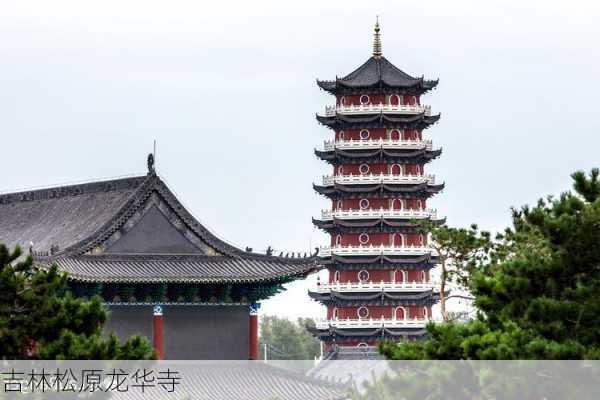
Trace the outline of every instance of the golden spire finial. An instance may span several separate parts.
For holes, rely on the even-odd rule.
[[[382,46],[380,36],[380,28],[378,20],[378,15],[376,21],[376,22],[374,30],[374,36],[373,53],[373,57],[377,58],[381,58],[382,56]]]

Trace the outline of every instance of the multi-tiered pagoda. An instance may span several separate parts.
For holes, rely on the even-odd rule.
[[[332,165],[333,175],[323,177],[323,182],[314,186],[315,190],[331,200],[331,210],[324,210],[320,219],[315,219],[314,224],[331,235],[331,245],[321,250],[321,260],[328,268],[330,278],[308,294],[327,306],[327,319],[317,323],[315,334],[325,342],[325,350],[338,353],[369,350],[381,339],[417,338],[425,334],[425,327],[432,314],[432,305],[439,299],[430,278],[430,270],[435,266],[436,256],[428,244],[428,236],[419,220],[443,222],[427,205],[428,199],[444,187],[425,171],[425,165],[442,153],[423,137],[424,130],[438,121],[439,115],[432,115],[430,107],[421,103],[421,96],[437,86],[438,82],[410,76],[389,62],[382,54],[379,23],[376,23],[373,56],[351,74],[333,81],[317,81],[319,87],[337,97],[335,106],[326,107],[325,115],[317,115],[317,120],[335,133],[334,140],[324,142],[324,150],[315,150],[316,156]]]

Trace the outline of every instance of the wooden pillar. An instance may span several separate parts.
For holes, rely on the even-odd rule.
[[[164,347],[163,324],[163,308],[159,305],[155,305],[153,312],[153,345],[157,355],[158,360],[164,360]]]
[[[250,306],[249,327],[249,360],[259,360],[259,346],[258,333],[259,329],[258,318],[258,312],[259,304],[254,303]]]

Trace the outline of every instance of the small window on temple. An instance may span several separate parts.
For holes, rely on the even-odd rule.
[[[360,343],[356,346],[361,349],[366,349],[368,348],[368,344],[363,342]]]
[[[344,131],[340,131],[338,135],[338,139],[340,140],[344,140]]]
[[[370,167],[369,169],[369,165],[365,164],[361,164],[359,168],[359,172],[364,175],[369,173]]]
[[[343,208],[343,204],[342,200],[338,200],[336,204],[336,210],[341,210]]]
[[[357,312],[359,318],[362,319],[366,318],[369,316],[369,312],[368,308],[363,306],[364,307],[360,307]]]
[[[369,277],[369,275],[368,271],[364,270],[361,270],[358,274],[358,278],[360,282],[364,282],[368,281]]]
[[[346,104],[346,99],[343,95],[340,99],[340,105],[345,106]]]
[[[342,239],[341,235],[337,235],[336,238],[336,246],[340,246],[342,241]]]
[[[401,134],[399,130],[395,129],[390,132],[390,139],[393,140],[400,140],[401,138]]]
[[[364,210],[365,209],[369,208],[369,200],[367,199],[361,199],[359,203],[360,208]]]
[[[338,313],[339,315],[338,308],[334,308],[332,313],[333,315],[333,319],[338,319]]]
[[[343,175],[343,166],[338,166],[337,170],[337,174],[339,175]]]
[[[396,106],[400,104],[400,99],[398,95],[391,95],[389,100],[391,105]]]
[[[364,140],[369,139],[370,135],[370,132],[367,130],[365,129],[360,131],[360,138]]]
[[[367,244],[369,241],[369,235],[365,233],[362,233],[359,237],[359,242],[362,244]]]
[[[334,276],[334,282],[336,282],[336,283],[340,281],[340,271],[335,271]]]
[[[360,102],[362,105],[366,105],[370,103],[369,102],[370,100],[368,95],[362,95],[360,98]]]
[[[411,99],[411,103],[412,105],[416,105],[417,103],[417,98],[416,96],[412,96]]]

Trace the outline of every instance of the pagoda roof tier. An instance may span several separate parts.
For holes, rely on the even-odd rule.
[[[428,115],[424,113],[413,115],[407,115],[387,114],[382,112],[378,114],[358,115],[350,115],[338,114],[326,116],[316,114],[316,120],[323,125],[333,129],[352,128],[390,128],[403,129],[407,128],[412,129],[425,129],[437,122],[440,118],[440,114],[434,115]]]
[[[356,330],[342,329],[320,330],[309,328],[309,332],[319,339],[327,343],[332,343],[334,342],[339,345],[343,345],[346,340],[354,344],[357,340],[365,341],[374,340],[396,340],[400,338],[419,339],[423,337],[427,334],[427,330],[425,328],[417,329],[389,329],[381,328],[369,330]]]
[[[375,293],[358,292],[352,293],[332,291],[327,293],[322,293],[309,291],[309,297],[326,305],[341,306],[379,305],[388,306],[434,305],[439,299],[439,294],[431,290],[418,293],[408,293],[398,294],[390,293],[386,291]]]
[[[390,221],[382,218],[375,220],[360,220],[352,221],[336,219],[330,220],[318,220],[313,218],[313,225],[331,234],[344,233],[376,233],[380,232],[387,233],[393,233],[397,232],[408,233],[415,233],[424,232],[423,228],[420,225],[409,220],[405,221]]]
[[[410,163],[425,164],[435,159],[441,155],[443,149],[430,150],[426,149],[410,150],[392,150],[383,148],[375,149],[361,149],[343,150],[337,149],[327,151],[323,151],[315,149],[314,153],[320,159],[333,165],[344,164],[352,164],[385,162],[394,163]]]
[[[335,81],[325,81],[317,80],[318,86],[324,90],[332,94],[351,93],[359,92],[364,93],[364,89],[375,91],[379,93],[401,93],[422,94],[436,87],[439,80],[426,80],[422,77],[416,78],[406,73],[395,66],[384,57],[374,55],[368,59],[365,63],[349,74],[341,78],[336,77]]]
[[[421,337],[427,333],[425,325],[421,327],[407,328],[388,328],[384,327],[370,328],[339,328],[333,327],[320,329],[318,328],[309,328],[309,331],[315,336],[319,338],[325,339],[329,338],[333,339],[338,338],[352,338],[356,339],[361,338],[367,339],[371,338],[381,339],[396,338],[406,336],[414,336]]]
[[[152,166],[148,175],[27,191],[0,195],[0,241],[10,247],[19,246],[28,247],[38,263],[45,265],[56,264],[61,271],[68,272],[70,279],[91,282],[239,282],[284,281],[304,276],[317,268],[317,257],[282,257],[242,250],[218,238],[192,216],[161,179],[155,174]]]
[[[340,264],[349,265],[353,264],[365,267],[368,266],[376,268],[379,268],[385,265],[393,265],[394,267],[403,268],[413,266],[421,266],[424,268],[428,268],[437,263],[438,257],[430,253],[415,256],[399,255],[385,255],[381,254],[371,255],[352,255],[344,256],[335,254],[325,257],[320,257],[320,263],[324,265],[331,265],[335,264],[337,266]]]
[[[336,182],[332,185],[319,185],[313,184],[314,190],[320,194],[333,199],[356,198],[362,198],[365,196],[386,198],[404,195],[407,197],[421,196],[423,198],[427,198],[443,190],[445,184],[431,184],[426,182],[413,184],[392,184],[382,183],[355,185],[341,184]]]

